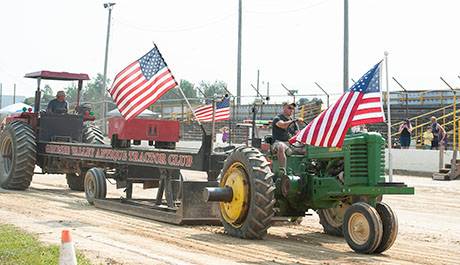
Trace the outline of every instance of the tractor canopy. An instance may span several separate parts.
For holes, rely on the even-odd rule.
[[[41,71],[40,71],[29,73],[25,75],[25,78],[43,79],[52,80],[72,81],[76,81],[89,80],[89,76],[87,74],[81,73],[58,72],[56,72],[43,70]]]

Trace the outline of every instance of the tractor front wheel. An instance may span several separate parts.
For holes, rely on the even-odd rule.
[[[396,215],[388,205],[382,202],[378,202],[375,207],[382,221],[383,229],[383,233],[382,240],[374,252],[375,253],[381,253],[385,251],[391,247],[395,241],[397,236],[398,230],[398,221]]]
[[[24,190],[29,187],[32,180],[34,170],[36,161],[36,147],[35,134],[32,128],[27,124],[21,121],[13,121],[5,126],[0,136],[0,151],[1,155],[0,168],[0,186],[6,189],[20,190]]]
[[[235,149],[226,160],[222,171],[219,177],[220,183],[220,187],[230,187],[233,193],[232,200],[228,202],[219,202],[220,218],[225,230],[229,235],[241,238],[254,239],[261,239],[267,234],[267,230],[271,225],[274,214],[273,207],[275,203],[274,192],[275,188],[272,177],[273,175],[265,157],[259,150],[249,147],[243,147]]]
[[[102,168],[92,168],[86,173],[85,177],[84,186],[85,196],[87,200],[90,204],[94,204],[95,199],[105,199],[107,192],[107,188],[105,174]]]
[[[345,212],[343,227],[343,233],[347,243],[353,250],[359,253],[369,254],[374,252],[382,241],[383,229],[382,221],[377,211],[373,207],[366,203],[362,202],[358,202],[349,207]]]

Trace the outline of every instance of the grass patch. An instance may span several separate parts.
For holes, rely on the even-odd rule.
[[[32,265],[58,264],[59,258],[59,245],[47,245],[39,241],[36,236],[27,233],[11,225],[0,224],[0,264],[5,265],[27,265],[34,264]],[[91,265],[90,261],[80,253],[77,253],[78,265]]]

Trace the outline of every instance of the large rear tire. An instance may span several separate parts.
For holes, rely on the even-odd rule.
[[[105,199],[107,192],[107,188],[105,174],[102,168],[91,168],[86,174],[84,184],[85,196],[87,200],[92,205],[96,199]]]
[[[99,128],[91,124],[85,123],[83,129],[82,142],[92,144],[104,144],[104,136]],[[85,177],[86,171],[80,173],[70,173],[66,174],[66,180],[70,190],[79,191],[84,191],[84,187]]]
[[[271,226],[274,213],[273,207],[275,203],[274,193],[275,187],[272,178],[273,174],[265,157],[260,151],[254,148],[246,147],[240,147],[230,154],[226,160],[222,171],[219,178],[220,182],[220,187],[231,187],[233,192],[233,198],[231,202],[223,202],[219,203],[220,218],[225,230],[229,235],[241,238],[252,239],[260,239],[267,235],[267,229]]]
[[[83,130],[83,134],[82,141],[83,143],[98,144],[105,144],[104,141],[104,137],[101,130],[97,127],[91,124],[88,124],[88,123],[84,125]]]
[[[0,186],[6,189],[19,190],[24,190],[28,188],[32,180],[34,170],[36,162],[36,140],[34,131],[29,125],[21,121],[13,121],[5,126],[0,136],[0,151],[2,158],[0,165]]]
[[[75,173],[67,173],[66,176],[67,185],[69,186],[70,190],[79,191],[84,191],[84,181],[85,177],[86,176]]]

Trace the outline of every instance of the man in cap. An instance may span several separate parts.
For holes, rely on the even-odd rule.
[[[66,96],[64,91],[58,91],[56,95],[56,99],[51,100],[48,105],[47,108],[47,112],[52,113],[63,114],[68,112],[68,102],[65,100]]]
[[[272,136],[275,141],[273,145],[273,151],[277,154],[278,162],[279,160],[280,169],[286,173],[286,151],[293,152],[288,142],[290,137],[288,130],[289,125],[294,121],[291,117],[297,104],[293,103],[284,102],[282,112],[276,116],[273,120],[272,125]],[[298,121],[303,121],[303,119],[297,118]]]

